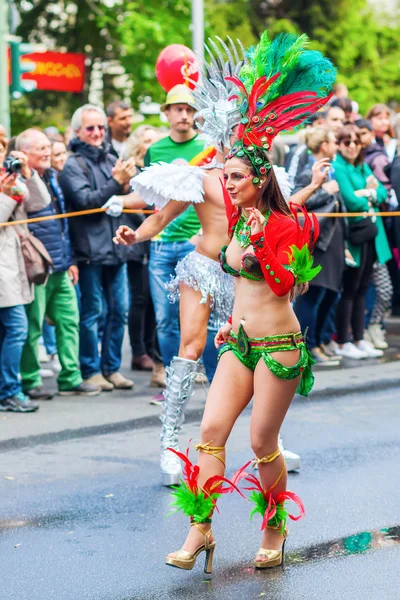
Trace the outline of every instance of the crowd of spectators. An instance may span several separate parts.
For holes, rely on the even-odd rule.
[[[205,147],[194,126],[195,107],[188,88],[178,85],[168,95],[163,108],[170,129],[141,125],[133,129],[133,110],[123,101],[112,102],[105,111],[94,105],[84,105],[72,115],[71,126],[64,136],[54,127],[26,130],[10,141],[0,125],[0,223],[37,217],[37,222],[0,228],[0,411],[31,412],[38,410],[41,401],[54,398],[46,385],[46,377],[57,375],[58,394],[89,396],[118,389],[131,390],[135,383],[120,372],[124,334],[128,324],[132,369],[149,371],[149,385],[164,388],[165,368],[179,351],[179,306],[169,303],[165,288],[178,261],[193,249],[192,239],[201,228],[193,207],[180,214],[156,239],[129,247],[113,244],[112,237],[121,223],[137,229],[146,217],[143,213],[127,214],[115,209],[131,191],[130,181],[140,170],[156,161],[192,160]],[[314,115],[307,126],[293,138],[278,138],[271,160],[286,168],[294,193],[311,184],[313,164],[326,157],[331,162],[324,182],[305,203],[310,211],[338,215],[320,218],[321,233],[314,252],[315,263],[324,266],[305,294],[294,299],[294,308],[316,363],[326,367],[338,365],[343,358],[356,360],[381,356],[388,346],[385,336],[385,316],[400,309],[400,219],[376,216],[374,212],[397,210],[400,191],[400,127],[395,113],[382,103],[372,107],[363,118],[356,103],[348,98],[346,87],[339,85],[329,106]],[[27,268],[28,252],[34,237],[44,248],[33,250],[48,270],[44,282],[35,282]],[[109,210],[59,219],[63,213],[90,211],[104,207]],[[163,404],[162,393],[153,397],[153,404]],[[340,217],[345,212],[364,213],[358,217]]]

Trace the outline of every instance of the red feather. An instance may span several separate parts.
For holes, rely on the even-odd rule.
[[[250,482],[248,483],[253,484],[253,487],[246,487],[242,489],[244,489],[250,491],[256,491],[260,492],[264,494],[264,491],[260,482],[256,476],[250,474],[246,478],[245,476],[245,481]]]
[[[234,76],[226,76],[225,79],[226,81],[230,81],[236,85],[242,92],[247,98],[248,96],[248,94],[246,89],[244,85],[240,79],[238,77]]]
[[[280,75],[278,72],[275,76],[268,80],[264,76],[256,80],[252,88],[251,92],[249,96],[249,115],[250,117],[254,116],[257,112],[257,108],[256,104],[260,97],[264,94]]]
[[[274,517],[276,513],[276,503],[273,498],[271,494],[269,494],[269,499],[267,508],[264,514],[263,520],[261,526],[261,530],[263,530],[267,527],[268,521]]]
[[[301,499],[297,495],[290,491],[287,491],[279,493],[275,500],[277,504],[283,503],[286,499],[294,502],[298,507],[301,513],[297,516],[295,516],[288,514],[289,518],[294,521],[300,520],[305,514],[305,508],[303,503]]]
[[[183,472],[184,478],[188,486],[191,491],[196,492],[198,488],[197,481],[199,474],[200,470],[198,466],[193,464],[188,457],[184,454],[172,448],[167,449],[172,452],[178,456],[182,460],[184,464],[184,468]]]
[[[215,475],[207,480],[203,486],[203,490],[206,494],[210,495],[214,493],[221,494],[229,493],[235,491],[236,491],[243,497],[244,497],[242,493],[236,486],[233,482],[226,478],[218,475]],[[228,483],[229,487],[224,488],[222,483]],[[214,488],[212,487],[217,484]]]

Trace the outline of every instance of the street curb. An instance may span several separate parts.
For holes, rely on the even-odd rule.
[[[59,431],[16,438],[0,441],[0,453],[27,448],[31,448],[38,445],[46,445],[76,439],[82,439],[94,436],[124,432],[151,427],[160,427],[159,415],[153,415],[130,420],[72,429],[67,429]],[[366,381],[350,387],[346,386],[326,388],[312,392],[308,397],[295,396],[294,402],[299,403],[329,399],[339,396],[355,394],[365,392],[371,392],[400,387],[400,375],[398,379],[393,378],[382,381]],[[185,415],[185,422],[191,423],[200,421],[203,413],[203,408],[188,409]]]
[[[298,401],[307,401],[312,400],[325,399],[341,395],[346,395],[355,394],[363,392],[379,391],[393,388],[400,387],[400,372],[399,377],[382,380],[360,382],[359,384],[348,387],[342,386],[328,387],[321,390],[312,391],[308,397],[301,397],[297,396],[294,398]]]

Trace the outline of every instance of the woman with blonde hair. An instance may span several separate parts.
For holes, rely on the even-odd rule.
[[[129,137],[127,141],[127,146],[124,158],[126,160],[131,157],[135,158],[136,166],[141,170],[144,166],[144,157],[148,148],[154,143],[164,136],[160,130],[153,126],[144,124],[136,128]]]

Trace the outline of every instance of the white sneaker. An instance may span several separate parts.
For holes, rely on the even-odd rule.
[[[49,357],[47,353],[46,349],[44,345],[39,343],[38,346],[38,354],[39,362],[44,363],[48,362],[49,361]]]
[[[383,356],[383,350],[377,349],[369,342],[365,340],[361,340],[358,345],[357,348],[362,351],[367,353],[368,357],[378,358],[379,357]]]
[[[364,335],[364,340],[369,342],[377,349],[384,350],[388,348],[388,344],[385,339],[385,333],[382,328],[380,324],[371,324],[368,328]]]
[[[363,351],[351,342],[346,342],[341,349],[339,345],[336,351],[336,354],[343,356],[347,358],[358,360],[363,359],[368,357],[367,352]]]
[[[172,452],[168,450],[161,450],[160,463],[162,477],[162,481],[163,485],[168,487],[175,485],[179,485],[182,475],[181,466],[181,462],[178,456]]]
[[[52,370],[53,370],[54,373],[59,373],[61,370],[61,365],[57,353],[50,358],[50,359],[48,363],[46,363],[46,367],[47,367]]]
[[[336,354],[336,351],[338,347],[338,345],[333,339],[327,344],[321,344],[322,349],[333,354]]]
[[[281,435],[279,435],[278,440],[278,445],[281,452],[284,458],[286,463],[287,471],[290,472],[300,469],[300,456],[295,453],[288,450],[284,448],[283,441]]]
[[[55,375],[54,371],[49,369],[42,368],[39,370],[39,374],[41,378],[50,378],[54,376]]]

